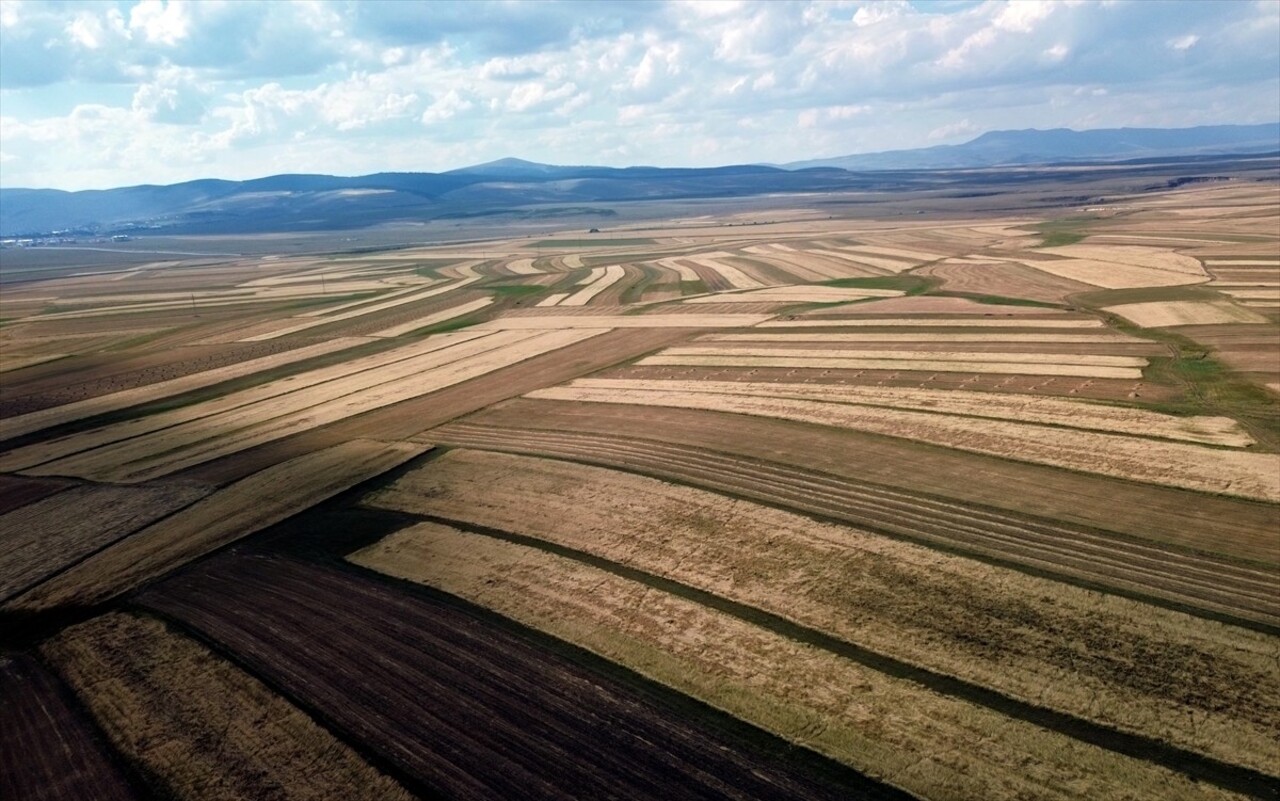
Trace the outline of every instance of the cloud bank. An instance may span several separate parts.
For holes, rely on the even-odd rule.
[[[364,173],[397,170],[437,171],[511,155],[554,163],[697,165],[785,161],[957,141],[997,128],[1165,126],[1273,121],[1280,117],[1280,4],[1267,0],[1192,2],[1089,0],[818,2],[330,2],[311,0],[260,2],[43,2],[0,0],[0,185],[80,189],[209,177],[244,178],[283,172]]]

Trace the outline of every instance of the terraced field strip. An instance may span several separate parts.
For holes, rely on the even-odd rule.
[[[1199,260],[1191,256],[1180,254],[1166,248],[1134,246],[1098,245],[1085,243],[1058,247],[1043,248],[1043,252],[1075,259],[1096,260],[1125,265],[1132,265],[1190,275],[1202,278],[1207,276]]]
[[[585,655],[570,660],[553,654],[541,642],[500,627],[457,600],[395,586],[344,571],[276,557],[213,561],[148,592],[140,602],[202,633],[335,729],[362,743],[422,785],[421,795],[469,801],[491,801],[498,798],[553,799],[613,798],[653,801],[731,799],[906,799],[906,795],[856,774],[814,769],[814,760],[784,763],[774,740],[773,752],[749,745],[726,719],[705,728],[671,709],[654,687],[641,694],[583,664]]]
[[[1041,318],[989,319],[955,318],[926,318],[922,317],[837,319],[828,318],[775,320],[761,323],[760,328],[786,328],[803,327],[807,328],[850,327],[991,328],[1070,329],[1105,328],[1103,321],[1095,319],[1060,319],[1050,316]]]
[[[751,331],[742,333],[706,334],[697,337],[696,342],[761,342],[785,344],[798,343],[874,343],[878,342],[945,343],[958,342],[1051,344],[1076,345],[1147,343],[1141,340],[1118,333],[1078,333],[1069,331],[1060,333],[948,332],[900,333],[896,332],[862,333],[827,332],[813,333],[772,333],[761,331]]]
[[[0,798],[46,801],[137,801],[139,790],[133,788],[89,722],[75,709],[74,702],[59,680],[30,656],[17,654],[0,655],[0,768]]]
[[[719,293],[686,299],[685,303],[699,304],[729,302],[753,302],[774,301],[794,303],[834,303],[855,301],[873,297],[896,297],[904,294],[895,290],[857,289],[817,286],[786,286],[727,293]]]
[[[65,630],[42,646],[42,653],[56,665],[96,717],[116,747],[148,775],[164,797],[194,801],[227,798],[322,801],[332,799],[411,801],[412,795],[381,774],[302,712],[258,681],[194,641],[172,631],[154,619],[111,613]]]
[[[350,556],[350,561],[387,574],[439,588],[592,651],[803,746],[807,746],[924,798],[1078,798],[1083,788],[1075,783],[1083,766],[1088,764],[1089,798],[1151,798],[1218,796],[1221,791],[1192,783],[1175,773],[1094,747],[956,698],[945,696],[712,608],[590,564],[512,542],[431,523],[418,523]],[[956,746],[981,741],[981,750]],[[920,756],[928,753],[928,768],[922,769]]]
[[[762,287],[766,285],[750,276],[737,267],[724,262],[724,258],[731,258],[733,254],[721,251],[685,256],[684,260],[712,271],[717,274],[734,289],[750,289]]]
[[[413,294],[422,290],[422,286],[411,286],[390,292],[386,292],[374,297],[366,297],[345,303],[320,309],[300,313],[292,316],[300,318],[308,318],[325,317],[359,307],[387,301]],[[441,281],[431,281],[430,285],[437,285]]]
[[[157,478],[199,463],[434,392],[603,333],[600,329],[542,332],[533,336],[507,332],[456,345],[415,359],[330,382],[305,392],[298,392],[149,434],[27,470],[31,474],[92,476],[99,480],[133,483]]]
[[[0,602],[141,528],[207,495],[211,488],[188,485],[161,485],[141,487],[99,486],[76,487],[0,516]]]
[[[181,377],[85,399],[51,408],[0,419],[0,439],[7,439],[55,426],[184,393],[354,347],[368,341],[360,338],[337,338],[328,341]]]
[[[766,398],[727,394],[590,388],[572,385],[529,392],[531,398],[702,409],[783,419],[886,435],[1013,460],[1049,465],[1141,482],[1274,502],[1280,501],[1280,454],[1250,453],[1086,431],[1071,431],[1038,424],[942,415],[890,408],[853,406],[819,401]]]
[[[1147,359],[1140,357],[1100,356],[1069,354],[993,353],[953,353],[929,351],[851,351],[846,355],[838,355],[832,349],[816,350],[756,348],[752,354],[741,350],[690,347],[670,349],[638,361],[639,366],[773,367],[780,368],[906,370],[932,372],[953,372],[1012,375],[1068,376],[1090,378],[1140,379]]]
[[[0,358],[0,373],[15,371],[40,364],[64,358],[71,354],[59,353],[54,353],[38,355],[19,355],[6,352]]]
[[[517,275],[536,275],[544,272],[533,266],[534,260],[533,258],[514,259],[506,265],[508,270]]]
[[[335,395],[332,390],[312,389],[354,378],[366,386],[373,386],[401,375],[410,375],[423,367],[441,363],[436,353],[486,336],[486,332],[463,331],[438,335],[403,347],[295,375],[225,396],[174,410],[113,424],[16,449],[0,456],[0,471],[14,471],[31,468],[114,443],[138,439],[147,435],[164,436],[163,432],[183,426],[197,426],[207,419],[218,419],[237,410],[261,405],[296,394],[288,403],[320,402]]]
[[[85,605],[101,602],[136,587],[190,561],[287,518],[418,456],[432,446],[417,443],[352,440],[269,467],[223,488],[193,504],[138,531],[5,603],[5,609],[42,610],[69,604]]]
[[[1019,257],[1015,259],[1005,259],[1057,276],[1107,289],[1143,288],[1186,285],[1207,282],[1208,276],[1158,268],[1091,259],[1072,258],[1051,260]]]
[[[934,689],[1132,756],[1152,757],[1165,767],[1182,771],[1192,765],[1280,789],[1274,741],[1280,726],[1280,680],[1271,667],[1280,652],[1276,638],[1195,618],[1122,598],[1100,599],[1096,593],[719,495],[605,469],[523,456],[455,450],[373,494],[365,503],[458,524],[521,535],[523,545],[548,543],[696,590],[702,603],[715,606],[718,597],[742,607],[739,617],[755,609],[818,635],[856,660]],[[1063,638],[1082,647],[1062,650]]]
[[[914,542],[998,560],[1004,564],[1169,602],[1181,608],[1208,610],[1244,621],[1280,628],[1280,578],[1273,571],[1135,541],[1035,517],[1007,513],[779,463],[737,457],[694,447],[623,436],[541,431],[474,424],[460,421],[429,432],[440,444],[566,459],[628,470],[814,514]]]
[[[484,322],[474,327],[475,330],[520,330],[585,328],[589,329],[638,328],[729,328],[750,327],[771,319],[772,315],[762,314],[655,314],[633,315],[589,315],[508,316]]]
[[[612,265],[604,268],[596,268],[591,272],[599,271],[599,275],[584,283],[583,288],[571,294],[560,302],[560,306],[584,306],[606,289],[624,277],[625,271],[621,265]]]
[[[370,336],[379,337],[398,337],[429,326],[455,319],[480,310],[494,303],[493,298],[482,298],[453,307],[437,313],[428,315],[413,321],[374,332]]]
[[[311,320],[279,330],[246,338],[242,341],[250,342],[271,339],[339,321],[346,320],[381,311],[454,291],[480,280],[483,276],[475,276],[452,282],[448,284],[413,293],[405,294],[392,299],[366,306],[362,306]]]
[[[556,306],[562,302],[565,298],[569,297],[570,293],[565,292],[563,293],[553,293],[535,304],[535,307],[549,307]]]
[[[956,415],[1055,425],[1065,427],[1232,447],[1244,447],[1257,443],[1233,418],[1213,416],[1177,416],[1136,408],[1110,405],[1091,401],[1007,393],[815,384],[668,380],[603,379],[582,378],[574,381],[571,386],[584,388],[699,392],[813,400],[850,404],[908,409],[947,415]]]

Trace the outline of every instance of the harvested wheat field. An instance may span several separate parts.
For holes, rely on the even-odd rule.
[[[1170,327],[1184,325],[1209,325],[1235,323],[1266,323],[1266,318],[1247,308],[1225,300],[1204,302],[1194,301],[1174,301],[1127,304],[1104,307],[1104,311],[1116,314],[1144,328]]]
[[[153,619],[113,613],[67,629],[40,650],[57,667],[121,753],[141,766],[155,788],[176,799],[244,798],[315,799],[412,799],[408,793],[263,684],[199,644]]]
[[[1077,797],[1080,765],[1089,765],[1088,794],[1093,798],[1221,797],[1221,790],[1192,784],[1175,773],[1089,745],[1027,723],[1008,721],[996,712],[889,675],[709,607],[588,564],[531,547],[431,523],[419,523],[348,557],[357,564],[453,593],[635,669],[657,681],[910,792],[929,798],[988,798],[1012,792],[1062,799]],[[941,747],[942,743],[983,741],[981,751]],[[933,755],[926,765],[910,755],[924,751]]]
[[[425,468],[414,470],[367,501],[379,506],[526,535],[767,611],[893,659],[970,681],[1016,698],[1263,771],[1277,770],[1273,740],[1280,730],[1280,708],[1266,698],[1280,698],[1279,678],[1268,667],[1280,654],[1269,636],[1067,586],[710,493],[599,468],[505,454],[451,451]],[[1084,647],[1063,651],[1057,645],[1066,626]]]
[[[732,394],[571,386],[534,391],[529,397],[543,399],[692,408],[778,418],[899,437],[979,453],[1149,483],[1274,502],[1280,501],[1280,454],[1227,451],[1186,443],[1160,441],[1085,431],[1066,431],[1043,425],[997,420],[977,420],[964,416],[813,401]]]

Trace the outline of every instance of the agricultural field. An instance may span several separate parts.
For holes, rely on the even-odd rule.
[[[361,251],[244,253],[5,277],[0,318],[0,795],[25,798],[874,799],[1275,799],[1280,784],[1280,213],[1272,186],[1249,179],[1146,189],[1112,178],[1106,208],[1044,205],[1062,187],[1010,191],[995,206],[944,197],[934,213],[885,199],[780,196],[745,202],[638,203],[597,234],[537,219],[481,221],[435,241]]]

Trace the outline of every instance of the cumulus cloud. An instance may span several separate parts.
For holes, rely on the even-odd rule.
[[[445,169],[511,154],[545,161],[684,164],[712,161],[779,162],[868,150],[920,146],[1004,127],[1156,125],[1266,121],[1280,117],[1280,2],[1040,2],[810,2],[435,2],[170,2],[166,0],[68,0],[58,3],[0,2],[0,82],[4,104],[4,185],[87,185],[303,170]]]

